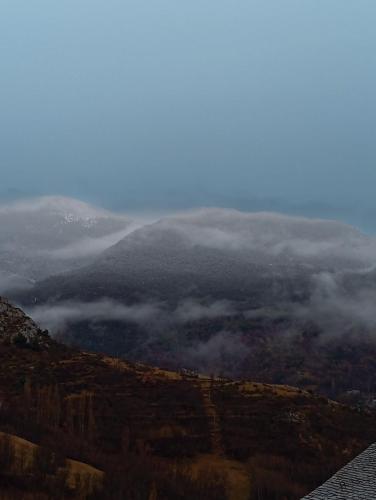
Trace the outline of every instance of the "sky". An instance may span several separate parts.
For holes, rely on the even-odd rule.
[[[171,208],[202,205],[217,205],[251,209],[277,209],[322,215],[344,214],[345,219],[355,218],[364,225],[376,220],[375,186],[376,182],[376,2],[372,0],[186,0],[63,0],[0,0],[0,199],[45,194],[62,194],[96,202],[108,207],[126,209]]]

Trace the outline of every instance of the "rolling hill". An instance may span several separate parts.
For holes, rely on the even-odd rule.
[[[85,491],[86,498],[151,498],[228,498],[236,500],[277,498],[297,499],[320,484],[342,465],[376,439],[375,415],[370,412],[344,406],[293,387],[199,376],[188,371],[174,372],[69,348],[50,339],[46,342],[39,343],[39,330],[35,325],[36,342],[20,342],[6,334],[9,328],[28,329],[32,321],[1,299],[8,313],[0,313],[4,329],[0,336],[0,432],[12,437],[2,449],[8,465],[2,468],[2,493],[10,494],[50,495],[59,490],[59,498],[77,497]],[[104,473],[102,481],[89,495],[84,484],[72,485],[63,473],[69,460],[79,462]],[[12,441],[22,438],[39,450],[34,467],[25,469],[22,478],[14,464]],[[37,481],[42,473],[45,481]]]

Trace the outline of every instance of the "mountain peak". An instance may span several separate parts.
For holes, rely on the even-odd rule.
[[[5,213],[41,212],[45,211],[76,219],[77,220],[84,220],[98,218],[114,217],[114,214],[102,208],[96,207],[90,204],[77,199],[57,195],[55,196],[45,196],[23,200],[19,200],[0,207],[0,214]],[[119,217],[125,217],[119,214]]]

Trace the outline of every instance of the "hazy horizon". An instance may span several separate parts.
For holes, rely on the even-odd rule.
[[[37,0],[28,6],[11,0],[2,3],[0,23],[2,71],[0,77],[0,167],[1,175],[0,200],[52,194],[70,196],[117,210],[172,210],[203,206],[219,206],[250,210],[268,210],[310,216],[338,218],[371,231],[376,230],[376,205],[373,188],[376,181],[375,102],[376,72],[374,23],[376,4],[370,0],[355,3],[289,0],[282,2],[240,1],[235,6],[225,1],[195,1],[182,5],[170,0],[158,2],[68,0],[58,4]]]
[[[212,208],[235,210],[246,213],[264,213],[279,214],[296,217],[301,217],[310,219],[335,220],[351,225],[370,235],[376,234],[376,225],[372,210],[366,210],[353,206],[339,206],[309,202],[298,204],[276,199],[247,199],[233,200],[229,198],[227,204],[225,198],[212,199],[213,203],[209,204],[210,198],[206,202],[188,204],[170,203],[166,205],[162,203],[150,204],[128,204],[125,199],[124,204],[104,203],[99,200],[88,197],[73,197],[62,194],[53,193],[36,196],[27,196],[12,192],[11,196],[0,196],[0,208],[26,203],[32,205],[45,198],[70,200],[87,203],[95,208],[107,210],[115,214],[123,214],[128,216],[136,222],[142,224],[152,223],[162,218],[201,209]]]

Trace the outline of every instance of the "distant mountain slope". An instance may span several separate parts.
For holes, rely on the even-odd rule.
[[[332,272],[350,269],[365,269],[375,261],[376,241],[360,233],[356,229],[339,222],[307,219],[266,213],[249,214],[223,209],[207,209],[179,216],[166,218],[136,230],[107,250],[91,266],[39,283],[35,290],[35,296],[43,300],[80,298],[81,300],[105,297],[115,298],[124,302],[149,297],[165,300],[180,300],[185,297],[212,297],[241,300],[246,299],[262,305],[286,298],[306,296],[311,276],[323,271]]]
[[[15,289],[23,288],[30,281],[88,263],[96,255],[123,237],[132,225],[129,218],[99,209],[77,200],[61,197],[44,197],[41,198],[15,202],[0,206],[0,290]]]
[[[48,349],[35,350],[23,345],[0,342],[0,431],[20,437],[41,446],[41,455],[37,455],[36,467],[22,476],[14,476],[9,448],[0,446],[0,489],[20,487],[23,492],[41,487],[54,498],[81,497],[77,486],[66,492],[64,475],[54,479],[60,463],[66,458],[75,459],[105,471],[104,490],[92,497],[104,499],[125,498],[148,500],[152,497],[173,500],[177,498],[248,500],[284,499],[296,500],[320,484],[345,463],[376,439],[376,417],[373,413],[349,408],[291,387],[203,377],[184,371],[177,373],[104,356],[70,349],[54,342]],[[8,315],[19,316],[18,310],[9,305]]]

